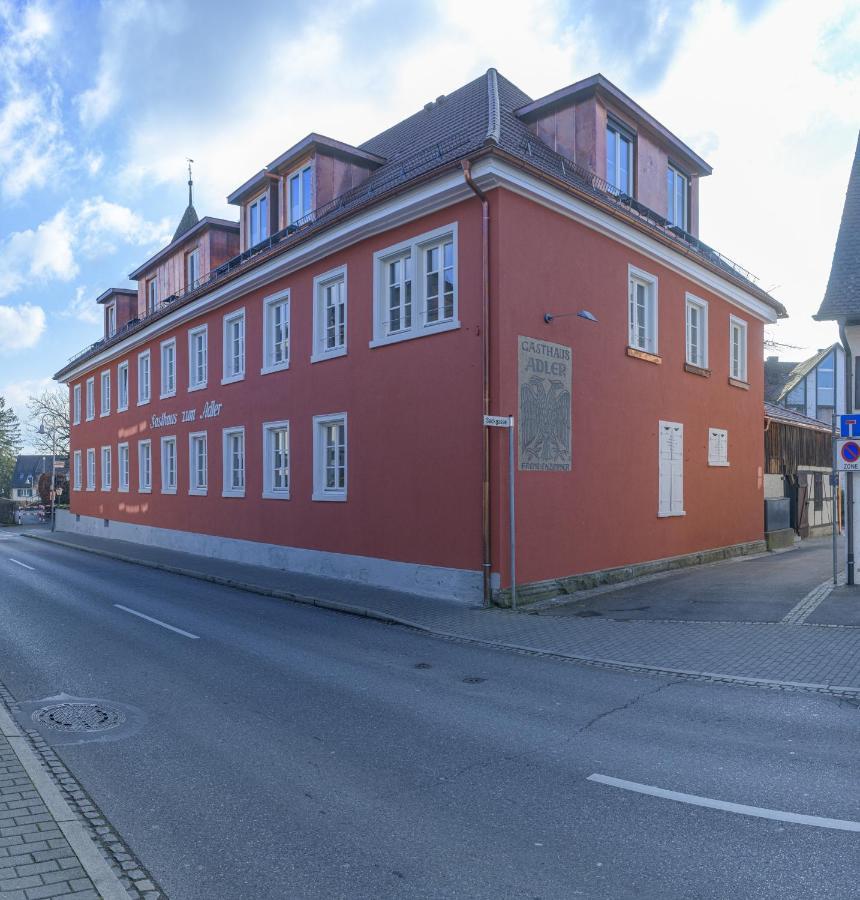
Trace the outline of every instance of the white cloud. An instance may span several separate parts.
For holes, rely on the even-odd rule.
[[[102,324],[103,308],[93,302],[94,298],[86,286],[79,285],[76,289],[74,297],[60,313],[63,317],[76,319],[87,324],[98,325]]]
[[[32,348],[36,345],[45,329],[46,319],[44,311],[41,307],[26,303],[18,306],[10,306],[0,305],[0,353]]]

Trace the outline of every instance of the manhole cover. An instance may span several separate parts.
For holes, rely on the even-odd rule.
[[[120,711],[94,703],[62,703],[37,709],[32,715],[33,722],[61,732],[83,732],[106,731],[117,727],[125,722],[125,715]]]

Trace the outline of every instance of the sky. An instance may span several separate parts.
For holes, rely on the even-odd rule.
[[[860,0],[579,0],[469,0],[319,0],[312,4],[275,0],[238,4],[234,0],[0,1],[0,391],[23,418],[27,396],[52,384],[51,376],[66,360],[101,336],[101,311],[94,299],[108,287],[131,286],[126,275],[169,241],[187,202],[186,157],[194,158],[195,206],[200,215],[238,218],[225,196],[311,130],[356,145],[494,66],[534,99],[600,71],[712,164],[714,173],[701,181],[700,237],[747,269],[788,308],[790,319],[766,330],[768,337],[791,348],[765,351],[798,361],[837,339],[835,326],[811,321],[825,290],[860,121]]]

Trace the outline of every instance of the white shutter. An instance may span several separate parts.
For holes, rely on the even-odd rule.
[[[661,516],[680,515],[684,514],[683,503],[683,424],[660,421],[659,426],[660,441],[659,446],[659,494],[658,513]]]

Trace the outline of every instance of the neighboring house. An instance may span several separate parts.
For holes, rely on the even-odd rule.
[[[483,415],[516,415],[517,573],[523,595],[552,595],[584,579],[611,579],[642,563],[654,568],[760,549],[763,536],[761,435],[763,330],[786,311],[743,270],[699,239],[699,179],[712,171],[696,152],[599,74],[536,100],[492,70],[357,147],[312,132],[242,184],[227,199],[238,207],[239,224],[187,215],[170,244],[130,274],[139,285],[135,321],[120,322],[55,375],[72,391],[72,513],[60,517],[59,527],[462,600],[505,598],[510,589],[507,433],[484,425]]]
[[[830,427],[834,413],[840,415],[846,411],[844,350],[838,342],[828,347],[820,350],[812,357],[800,363],[795,364],[773,402],[810,418],[817,419]]]
[[[11,484],[11,499],[18,503],[39,502],[38,484],[40,476],[45,473],[50,473],[52,457],[48,455],[21,455],[17,457]],[[56,457],[55,462],[55,471],[57,475],[68,475],[68,462],[66,458]]]
[[[764,365],[764,375],[765,379],[764,398],[766,402],[776,403],[784,387],[798,363],[794,361],[781,361],[778,356],[767,356]]]
[[[789,497],[790,501],[790,526],[803,538],[829,533],[833,519],[833,488],[830,481],[832,466],[832,434],[830,425],[785,407],[764,402],[765,498]],[[837,506],[838,518],[841,501]]]

